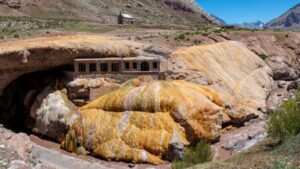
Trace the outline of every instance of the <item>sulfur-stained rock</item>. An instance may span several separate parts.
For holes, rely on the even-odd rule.
[[[177,157],[183,157],[184,147],[192,141],[197,141],[201,139],[214,140],[219,138],[222,121],[223,107],[223,103],[216,92],[209,88],[183,81],[149,81],[142,79],[134,79],[123,84],[119,89],[101,97],[79,109],[81,117],[72,127],[72,129],[66,134],[65,138],[62,142],[62,147],[69,151],[78,152],[78,148],[82,149],[83,147],[93,155],[102,157],[106,159],[129,161],[136,163],[145,162],[155,164],[163,163],[162,158],[171,160]]]
[[[159,158],[167,151],[169,142],[174,139],[183,144],[186,145],[188,144],[183,128],[179,124],[175,123],[170,114],[161,112],[159,113],[133,112],[128,111],[126,112],[110,112],[97,109],[92,109],[88,110],[85,110],[81,112],[82,117],[75,123],[73,127],[66,136],[64,141],[62,143],[62,147],[69,151],[76,152],[79,147],[83,147],[94,155],[102,157],[106,159],[116,160],[131,161],[135,163],[147,162],[148,163],[158,164],[164,162]]]
[[[195,84],[182,81],[154,81],[146,82],[140,79],[137,79],[126,82],[120,89],[103,96],[87,105],[80,108],[80,110],[97,109],[118,112],[130,111],[159,112],[168,112],[176,122],[180,123],[186,130],[189,140],[199,140],[200,138],[204,138],[208,140],[213,140],[217,138],[221,127],[223,104],[217,93],[212,90],[212,89]]]
[[[79,116],[78,115],[76,106],[71,103],[67,98],[65,91],[53,91],[50,87],[46,87],[37,97],[31,108],[30,116],[33,120],[33,123],[31,127],[33,131],[37,133],[54,139],[59,140],[64,132],[69,129],[69,126],[71,126]]]

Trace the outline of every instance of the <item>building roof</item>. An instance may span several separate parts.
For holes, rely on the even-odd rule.
[[[140,56],[136,57],[131,57],[123,58],[124,61],[130,61],[139,60],[140,62],[140,60],[155,61],[159,61],[161,60],[157,57],[149,57],[143,56]]]
[[[99,61],[123,61],[121,60],[126,61],[160,61],[160,59],[156,57],[151,57],[139,56],[137,57],[131,57],[123,58],[119,57],[105,58],[79,58],[74,60],[77,62],[82,62]]]
[[[124,18],[129,19],[134,19],[134,17],[128,14],[121,13],[123,14],[120,15]]]

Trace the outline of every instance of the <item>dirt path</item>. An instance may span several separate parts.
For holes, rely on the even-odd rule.
[[[111,161],[111,162],[92,157],[93,156],[87,156],[77,155],[73,153],[70,153],[61,149],[59,144],[49,141],[41,139],[37,136],[31,135],[30,140],[34,143],[33,146],[32,155],[36,158],[40,160],[44,163],[53,166],[57,167],[59,169],[69,168],[84,169],[121,169],[126,169],[130,168],[139,169],[171,169],[171,163],[167,163],[162,165],[153,166],[155,165],[141,164],[135,165],[123,162],[115,162]]]

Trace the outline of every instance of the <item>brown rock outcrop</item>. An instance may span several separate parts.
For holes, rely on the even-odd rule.
[[[20,0],[0,0],[0,4],[2,4],[6,5],[11,8],[18,9],[22,6],[21,5]]]
[[[229,121],[236,122],[240,122],[260,115],[259,110],[263,109],[266,105],[265,101],[272,88],[273,82],[271,69],[264,63],[265,62],[252,52],[248,50],[246,46],[238,42],[229,41],[210,45],[195,46],[186,48],[179,49],[173,53],[169,61],[169,73],[168,77],[172,79],[183,79],[200,84],[209,86],[216,90],[224,101],[227,108],[230,108],[225,114],[231,119],[225,118]]]

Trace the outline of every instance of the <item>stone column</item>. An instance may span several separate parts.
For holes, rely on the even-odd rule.
[[[107,62],[108,68],[108,72],[112,72],[112,62]]]
[[[100,73],[101,72],[100,67],[100,62],[98,60],[96,63],[96,69],[97,73]]]
[[[89,72],[90,67],[89,62],[84,64],[86,65],[86,73],[90,73]]]
[[[154,71],[153,64],[155,62],[152,61],[147,62],[149,63],[149,72]]]
[[[74,61],[74,71],[77,75],[79,72],[78,62]]]
[[[137,71],[139,71],[140,73],[141,69],[141,63],[143,62],[139,61],[135,61],[137,62]]]

